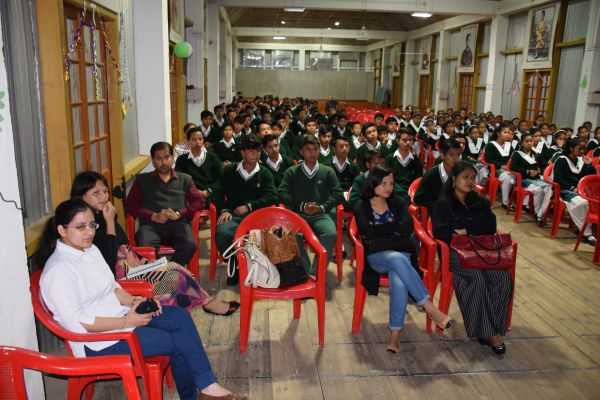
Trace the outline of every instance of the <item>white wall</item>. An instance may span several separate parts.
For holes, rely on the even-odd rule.
[[[0,98],[4,106],[0,111],[0,166],[3,176],[0,182],[0,191],[5,199],[16,203],[0,201],[0,220],[2,224],[0,231],[0,257],[1,262],[0,297],[0,344],[37,350],[36,330],[29,292],[29,281],[25,245],[22,213],[16,207],[21,205],[17,177],[17,171],[9,102],[6,66],[3,53],[0,52]],[[26,376],[26,383],[30,400],[35,400],[44,398],[41,376],[37,373],[28,372]],[[0,25],[0,47],[2,47],[2,30]]]
[[[246,96],[251,96],[271,94],[281,97],[295,97],[300,96],[315,99],[364,100],[369,98],[368,88],[373,79],[373,72],[347,71],[302,71],[245,69],[241,68],[236,70],[236,89]]]

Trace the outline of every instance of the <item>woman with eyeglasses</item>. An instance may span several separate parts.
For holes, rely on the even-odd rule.
[[[193,320],[185,309],[169,306],[162,307],[154,300],[158,309],[154,312],[141,314],[135,308],[145,299],[129,295],[116,281],[108,265],[99,250],[94,244],[94,237],[99,225],[90,206],[80,199],[71,199],[59,204],[45,234],[46,248],[54,248],[45,262],[40,282],[42,298],[56,321],[66,329],[77,333],[135,331],[144,356],[169,355],[174,379],[181,399],[224,399],[231,400],[244,398],[231,393],[217,383]],[[76,357],[123,354],[130,354],[127,343],[123,341],[104,341],[100,342],[74,342],[70,344]]]
[[[98,228],[95,233],[94,243],[115,275],[118,280],[126,277],[128,269],[142,264],[144,260],[139,258],[132,249],[127,246],[127,237],[123,229],[116,220],[116,210],[109,197],[108,182],[104,176],[94,171],[80,172],[75,178],[71,188],[71,198],[81,198],[93,211]],[[228,302],[210,296],[202,288],[192,274],[185,268],[171,261],[166,267],[145,274],[138,278],[146,280],[154,285],[154,293],[158,295],[162,305],[177,305],[190,309],[196,306],[202,305],[204,310],[210,314],[226,316],[233,314],[239,307],[239,303],[235,301]]]

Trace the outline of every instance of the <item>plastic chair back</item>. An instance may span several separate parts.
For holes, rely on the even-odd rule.
[[[581,197],[587,200],[589,204],[588,215],[595,216],[600,216],[600,175],[588,175],[581,179],[578,183],[577,190]]]

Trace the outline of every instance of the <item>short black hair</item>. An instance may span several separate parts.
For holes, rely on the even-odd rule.
[[[314,145],[318,147],[320,144],[316,137],[313,137],[315,136],[304,134],[302,140],[302,144],[301,148],[303,148],[308,145]]]
[[[375,188],[381,184],[384,178],[390,175],[393,175],[393,171],[389,169],[382,167],[378,166],[371,171],[365,180],[361,189],[361,197],[364,201],[369,200],[375,196]]]
[[[473,163],[463,160],[458,160],[454,166],[447,180],[442,188],[441,194],[443,198],[448,199],[454,199],[454,186],[456,178],[459,175],[464,171],[468,169],[472,171],[477,175],[477,171]]]
[[[85,171],[76,175],[71,187],[70,198],[78,198],[82,197],[90,190],[95,187],[96,183],[99,181],[103,183],[109,189],[109,185],[107,179],[101,174],[95,171]]]
[[[462,149],[462,145],[457,141],[453,138],[448,138],[450,139],[445,140],[441,143],[440,150],[442,154],[447,154],[447,152],[451,149],[463,150]]]
[[[277,136],[276,136],[272,134],[267,134],[269,135],[265,135],[262,140],[262,146],[265,147],[272,141],[277,140],[278,140]]]
[[[186,139],[189,140],[190,140],[193,134],[199,132],[204,140],[204,135],[201,127],[193,126],[195,127],[192,127],[186,131]]]
[[[150,151],[151,155],[151,158],[154,158],[156,152],[163,150],[168,150],[169,154],[173,157],[173,148],[171,144],[167,142],[162,141],[154,143],[151,147]]]
[[[386,124],[393,123],[398,124],[398,122],[396,118],[392,117],[388,117],[385,121]]]
[[[344,136],[338,136],[333,142],[333,144],[334,148],[336,144],[339,141],[344,141],[348,143],[350,143],[350,139],[348,137]]]
[[[200,113],[201,120],[205,119],[209,117],[213,117],[213,113],[208,110],[205,110]]]
[[[383,159],[385,158],[383,154],[379,151],[375,150],[367,150],[364,157],[365,163],[370,163],[375,159]]]

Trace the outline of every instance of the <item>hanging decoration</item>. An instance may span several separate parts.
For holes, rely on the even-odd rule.
[[[91,32],[92,52],[92,75],[95,82],[95,97],[96,101],[99,101],[101,97],[101,93],[100,80],[98,69],[98,57],[97,50],[98,44],[96,38],[96,32],[95,7],[93,4],[92,9],[92,22],[90,28]]]
[[[122,117],[125,118],[129,109],[133,104],[133,100],[131,94],[128,60],[127,37],[126,24],[125,22],[129,16],[127,7],[124,1],[124,6],[120,15],[119,14],[120,22],[119,33],[120,37],[119,50],[120,62],[121,68],[120,73],[121,95],[121,109]],[[109,52],[112,60],[112,48]]]
[[[516,62],[515,61],[514,68],[513,79],[510,91],[508,92],[511,93],[513,97],[514,96],[518,96],[520,92],[520,88],[518,76],[518,66]]]
[[[193,52],[193,49],[190,43],[185,41],[181,41],[175,45],[174,52],[175,55],[179,58],[185,59],[186,58],[190,57]]]
[[[68,51],[64,58],[64,77],[65,81],[69,81],[70,77],[70,60],[69,56],[77,50],[82,40],[83,28],[85,23],[86,13],[85,2],[83,7],[79,16],[77,27],[73,33],[73,37],[68,44]]]

